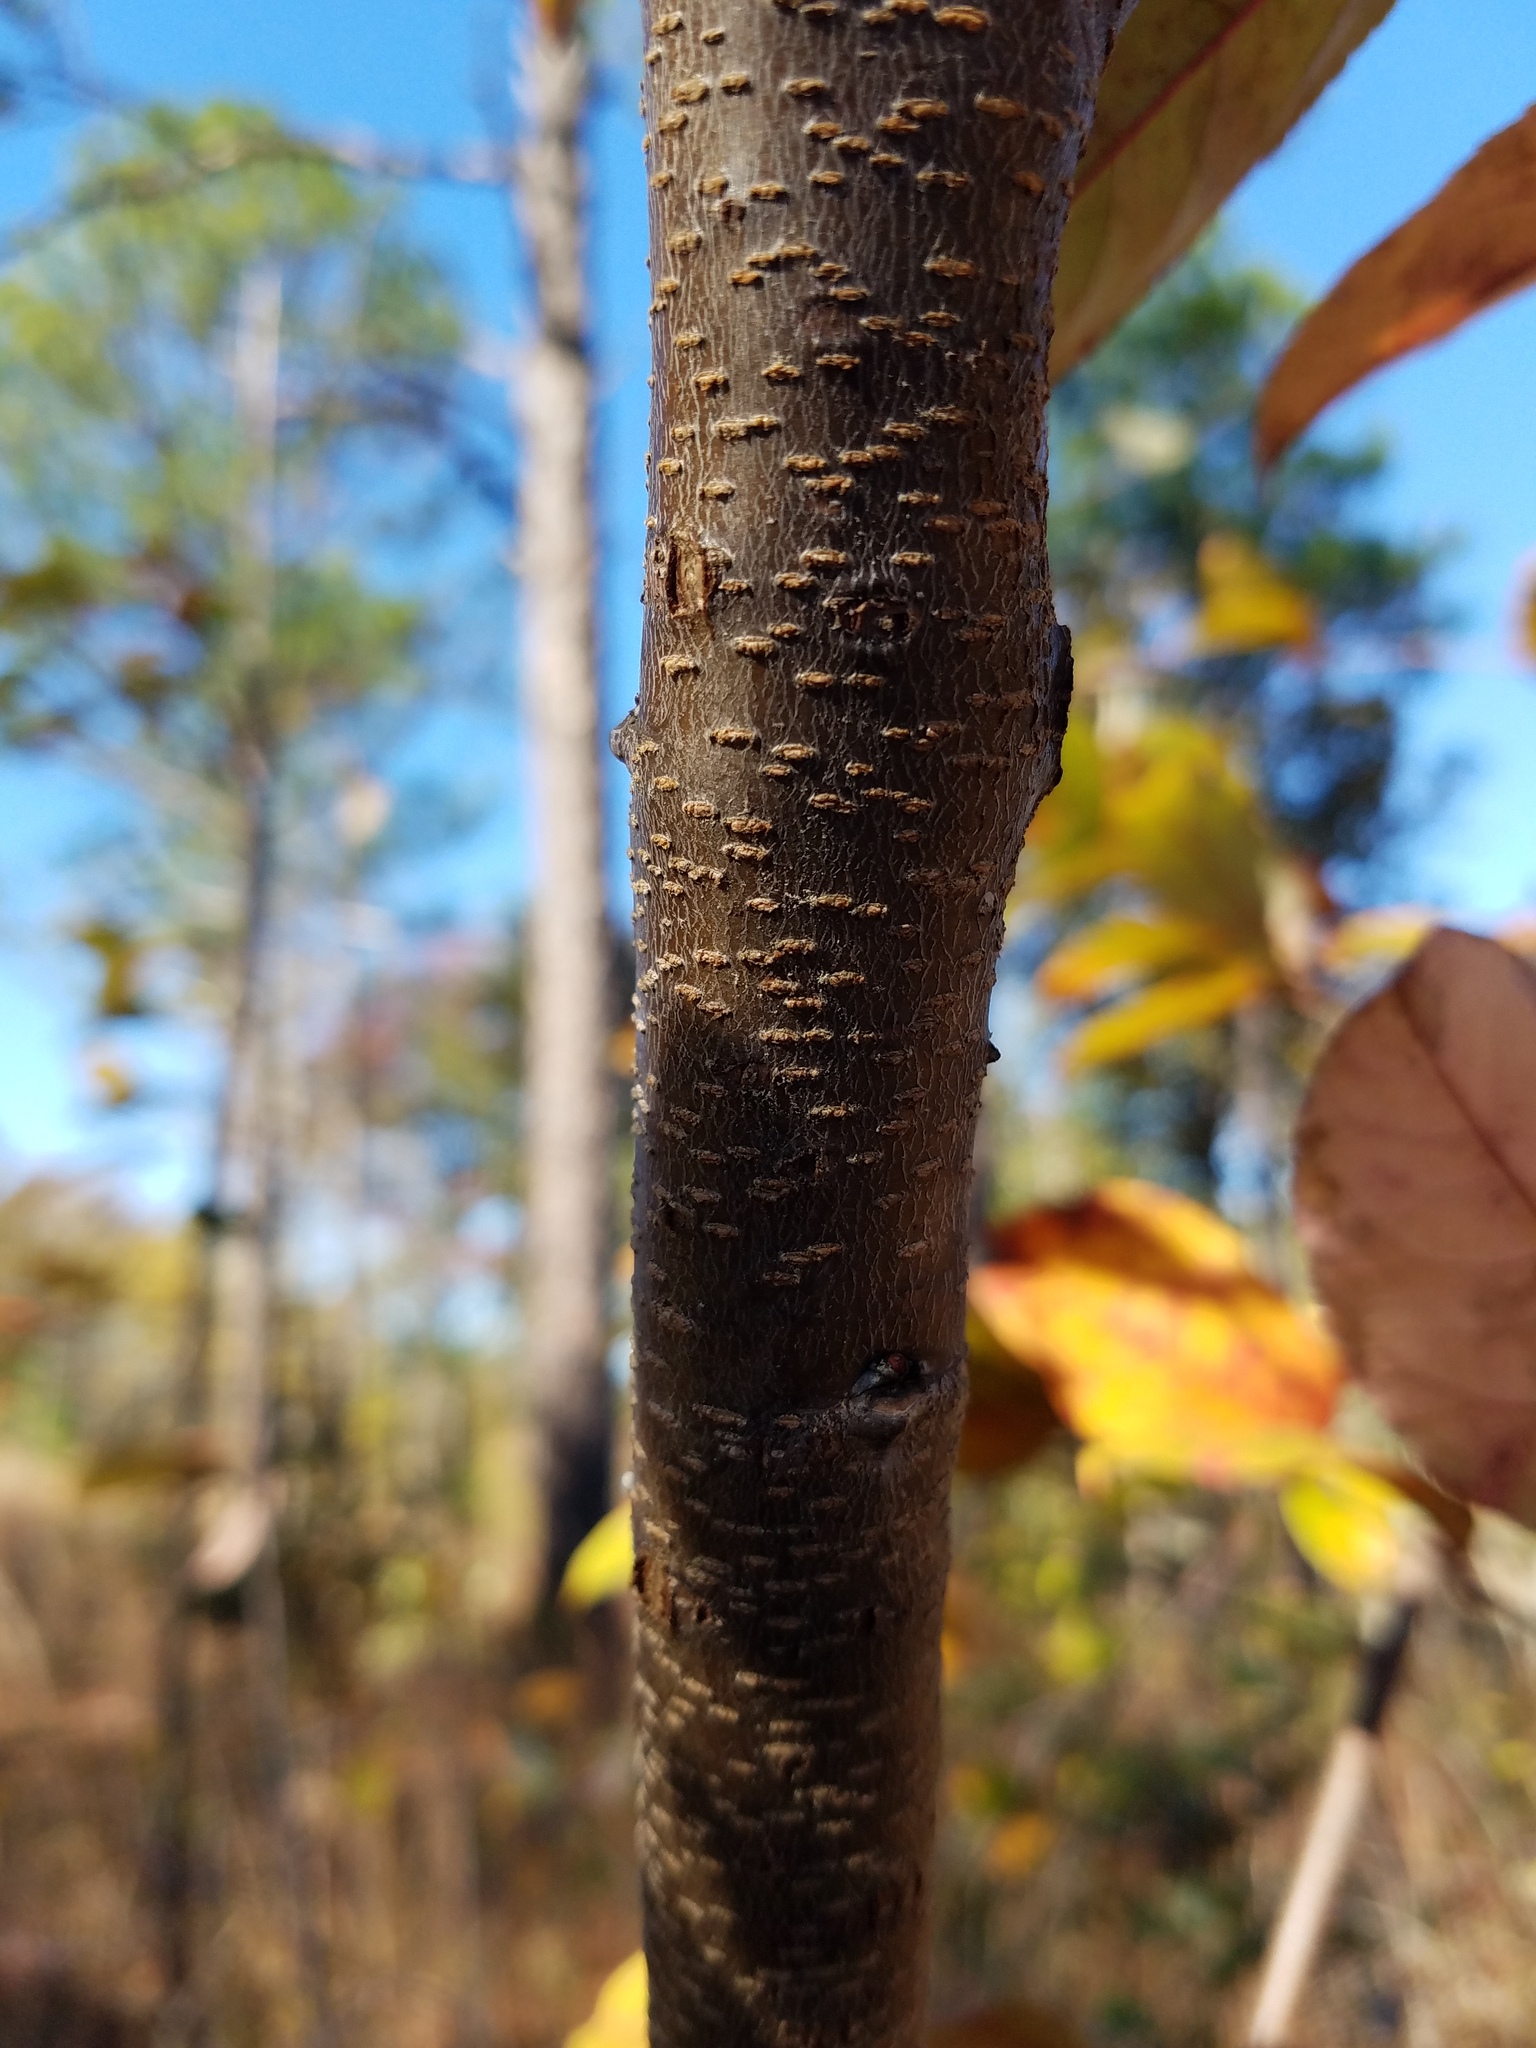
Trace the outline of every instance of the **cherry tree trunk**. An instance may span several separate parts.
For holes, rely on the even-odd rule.
[[[963,1402],[967,1190],[1003,909],[1027,819],[1056,778],[1071,671],[1046,569],[1045,403],[1052,275],[1073,172],[1121,0],[994,0],[990,9],[917,0],[693,0],[650,15],[645,77],[655,364],[645,655],[639,705],[615,738],[632,774],[640,1035],[637,1073],[635,1509],[642,1863],[654,2048],[913,2048],[925,2024],[928,1876],[938,1765],[940,1619],[948,1556],[948,1485]]]

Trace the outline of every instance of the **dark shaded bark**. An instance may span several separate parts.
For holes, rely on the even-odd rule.
[[[1051,607],[1045,545],[1044,404],[1054,255],[1118,0],[1046,0],[996,7],[721,1],[652,15],[646,77],[656,369],[646,644],[639,706],[615,739],[631,771],[640,986],[636,1182],[636,1496],[642,1862],[655,2048],[910,2048],[923,2029],[949,1479],[964,1396],[964,1283],[970,1162],[1003,909],[1026,820],[1055,778],[1071,668]]]

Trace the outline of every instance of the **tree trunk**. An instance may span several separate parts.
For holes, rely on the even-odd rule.
[[[241,283],[231,365],[232,393],[253,473],[233,541],[244,587],[229,658],[242,695],[230,752],[240,803],[241,910],[223,1079],[211,1137],[208,1192],[200,1212],[198,1255],[187,1307],[178,1396],[181,1424],[201,1431],[213,1422],[233,1466],[244,1474],[248,1494],[266,1489],[273,1452],[271,1366],[277,1311],[283,1121],[278,1074],[276,924],[278,875],[277,806],[281,757],[271,718],[276,441],[282,314],[282,274],[273,264],[255,264]],[[225,1660],[203,1655],[194,1596],[229,1590],[196,1583],[198,1484],[186,1487],[173,1534],[177,1565],[162,1664],[163,1774],[155,1848],[166,1997],[160,2032],[166,2043],[200,2044],[213,2026],[207,1986],[200,1982],[202,1934],[216,1882],[199,1842],[207,1823],[198,1754],[210,1735],[228,1734],[233,1723],[210,1711],[208,1667]],[[286,1639],[274,1536],[269,1526],[248,1574],[253,1605],[249,1681],[236,1696],[255,1705],[262,1823],[273,1825],[285,1863],[289,1857]],[[299,1942],[302,1904],[295,1904],[294,1942]]]
[[[1046,361],[1056,244],[1119,0],[1042,0],[999,7],[724,1],[653,15],[646,81],[656,368],[646,638],[639,706],[615,739],[631,770],[640,976],[636,1188],[636,1581],[639,1597],[640,1839],[655,2048],[912,2048],[923,2028],[949,1478],[964,1396],[964,1288],[970,1160],[1003,910],[1026,820],[1056,777],[1071,663],[1050,602],[1045,533]]]
[[[197,1216],[198,1238],[185,1318],[178,1388],[178,1422],[189,1431],[207,1430],[216,1406],[218,1369],[234,1366],[243,1396],[235,1418],[257,1427],[250,1413],[250,1376],[264,1372],[270,1312],[271,1249],[260,1131],[276,857],[271,763],[264,747],[242,748],[242,898],[235,987],[225,1051],[225,1068],[213,1128],[207,1194]],[[167,2048],[196,2048],[209,2037],[207,1987],[200,1982],[200,1933],[215,1881],[202,1849],[204,1793],[199,1757],[207,1735],[199,1653],[202,1626],[190,1601],[185,1568],[197,1545],[200,1484],[194,1477],[185,1485],[171,1532],[173,1584],[161,1648],[161,1773],[151,1857],[166,1993],[157,2039]],[[241,1447],[254,1456],[255,1441]]]
[[[606,1295],[613,1208],[610,1182],[612,1090],[608,1067],[610,945],[605,903],[593,598],[594,550],[587,496],[592,376],[587,351],[579,123],[587,97],[588,66],[580,38],[539,12],[530,30],[521,95],[529,132],[518,158],[517,203],[533,269],[538,332],[517,373],[523,448],[520,549],[524,702],[527,708],[536,848],[526,993],[526,1329],[535,1403],[544,1439],[549,1522],[546,1577],[552,1590],[572,1549],[608,1506],[609,1402],[604,1370],[608,1331]]]

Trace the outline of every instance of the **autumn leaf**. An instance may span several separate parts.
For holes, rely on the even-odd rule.
[[[168,1435],[121,1442],[98,1453],[86,1467],[82,1480],[87,1489],[174,1486],[230,1469],[229,1454],[212,1430],[187,1426]]]
[[[973,1312],[967,1316],[968,1377],[969,1389],[958,1455],[959,1469],[979,1476],[1015,1469],[1029,1462],[1060,1429],[1060,1421],[1038,1376],[1002,1349]]]
[[[1196,560],[1202,598],[1195,620],[1195,652],[1200,656],[1235,655],[1282,647],[1305,647],[1317,638],[1317,618],[1309,599],[1274,568],[1248,539],[1233,533],[1212,533],[1201,543]]]
[[[623,1593],[629,1587],[634,1567],[631,1509],[627,1499],[611,1509],[583,1538],[567,1561],[559,1590],[560,1603],[576,1611],[592,1608]]]
[[[1536,665],[1536,572],[1528,564],[1520,579],[1515,595],[1515,644],[1518,657],[1528,665]]]
[[[1344,978],[1368,968],[1395,965],[1410,956],[1434,926],[1433,913],[1418,905],[1407,904],[1363,910],[1340,919],[1319,947],[1318,964],[1327,972]]]
[[[1054,1001],[1088,1001],[1102,998],[1124,985],[1128,978],[1201,960],[1222,949],[1222,935],[1196,920],[1155,913],[1144,916],[1114,915],[1072,933],[1051,952],[1036,973],[1040,991]]]
[[[1282,1517],[1294,1543],[1315,1569],[1334,1584],[1356,1595],[1389,1593],[1397,1580],[1405,1554],[1421,1522],[1419,1513],[1396,1487],[1362,1467],[1340,1463],[1324,1470],[1305,1473],[1284,1485],[1279,1496]]]
[[[1095,118],[1079,167],[1056,280],[1051,374],[1058,382],[1111,332],[1194,241],[1247,172],[1276,147],[1389,8],[1392,0],[1141,0],[1116,43],[1102,81]]]
[[[1082,2036],[1061,2016],[1034,2005],[1011,2004],[1004,2007],[989,2008],[964,2018],[940,2024],[929,2034],[929,2048],[1082,2048]]]
[[[1265,993],[1274,979],[1263,962],[1238,959],[1218,967],[1165,977],[1149,987],[1089,1017],[1069,1035],[1062,1049],[1063,1062],[1069,1073],[1132,1058],[1170,1037],[1221,1021]]]
[[[1351,267],[1301,325],[1272,373],[1261,399],[1255,434],[1259,462],[1270,464],[1325,407],[1373,371],[1451,332],[1470,317],[1536,280],[1536,111],[1535,107],[1483,145],[1428,203]]]
[[[614,1970],[599,1989],[591,2017],[567,2035],[564,2048],[646,2048],[648,2037],[648,1977],[644,1952],[637,1950]]]
[[[1133,1181],[1110,1181],[1081,1203],[1026,1213],[995,1234],[996,1258],[972,1273],[971,1308],[999,1347],[1041,1376],[1062,1418],[1091,1446],[1101,1469],[1135,1471],[1215,1485],[1272,1482],[1343,1456],[1322,1433],[1332,1414],[1342,1367],[1333,1346],[1317,1326],[1253,1273],[1244,1240],[1212,1212],[1172,1191]]]
[[[1391,1591],[1409,1550],[1422,1546],[1435,1523],[1446,1540],[1463,1548],[1469,1531],[1464,1511],[1417,1474],[1359,1459],[1328,1433],[1342,1371],[1341,1357],[1324,1331],[1254,1274],[1242,1236],[1200,1204],[1147,1182],[1109,1181],[1080,1203],[1027,1210],[994,1232],[994,1258],[971,1276],[972,1327],[1027,1378],[1038,1378],[1082,1442],[1079,1481],[1090,1491],[1129,1474],[1224,1488],[1255,1485],[1276,1487],[1292,1539],[1320,1574],[1350,1593]],[[1075,1684],[1097,1676],[1109,1651],[1090,1616],[1064,1608],[1043,1643],[1046,1665],[1059,1684]]]
[[[1037,1811],[1012,1815],[1001,1822],[995,1830],[982,1856],[982,1868],[989,1877],[1002,1882],[1017,1882],[1031,1875],[1056,1841],[1058,1829],[1047,1816]]]
[[[1136,1280],[1172,1288],[1221,1287],[1253,1276],[1251,1254],[1243,1236],[1207,1207],[1159,1184],[1126,1178],[1105,1180],[1092,1194],[1074,1203],[1033,1207],[995,1225],[988,1234],[993,1259],[1008,1264],[1039,1265],[1069,1259]]]
[[[139,982],[142,964],[142,942],[122,926],[103,920],[97,920],[83,926],[74,935],[96,955],[101,974],[96,1003],[96,1015],[103,1019],[137,1018],[146,1013]]]
[[[1268,943],[1264,877],[1276,854],[1252,789],[1219,734],[1194,719],[1168,716],[1155,720],[1132,747],[1101,747],[1086,724],[1071,724],[1063,751],[1064,779],[1039,812],[1020,871],[1017,898],[1026,903],[1070,907],[1106,881],[1123,881],[1146,897],[1150,913],[1194,922],[1221,934],[1226,949],[1264,950]]]
[[[104,1106],[110,1109],[124,1108],[136,1100],[140,1092],[139,1083],[125,1064],[110,1052],[100,1051],[91,1056],[87,1064],[88,1074]]]
[[[1442,929],[1431,935],[1389,985],[1346,1020],[1322,1055],[1299,1122],[1295,1210],[1315,1279],[1352,1368],[1442,1488],[1536,1525],[1536,972],[1494,941]]]
[[[574,32],[581,9],[581,0],[535,0],[536,13],[543,30],[558,41],[568,40]]]

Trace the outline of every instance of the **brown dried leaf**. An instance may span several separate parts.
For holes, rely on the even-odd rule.
[[[974,1312],[967,1319],[969,1391],[958,1455],[959,1469],[982,1477],[1016,1469],[1030,1462],[1063,1427],[1039,1377],[1029,1366],[1005,1352]]]
[[[1443,1488],[1536,1524],[1536,972],[1493,941],[1444,928],[1431,935],[1389,985],[1348,1019],[1325,1050],[1310,1087],[1297,1135],[1296,1212],[1316,1283],[1355,1371]]]
[[[930,2032],[928,2048],[1080,2048],[1081,2036],[1063,2017],[1033,2005],[1014,2004],[991,2008],[962,2019],[937,2026]]]
[[[1326,406],[1374,370],[1448,333],[1478,312],[1536,280],[1536,113],[1535,107],[1484,145],[1418,212],[1359,260],[1301,325],[1273,372],[1262,397],[1255,429],[1260,463],[1272,462]]]
[[[1111,332],[1193,242],[1249,170],[1273,151],[1391,6],[1391,0],[1140,0],[1110,58],[1078,173],[1056,281],[1052,377],[1059,380]]]

